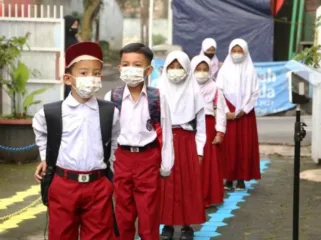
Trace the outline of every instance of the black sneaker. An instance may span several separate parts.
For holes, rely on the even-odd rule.
[[[243,180],[238,180],[237,182],[236,189],[234,190],[239,191],[244,191],[246,188],[245,184]]]
[[[164,240],[173,240],[174,232],[174,227],[172,226],[164,226],[161,234],[161,239]]]
[[[224,187],[224,189],[229,191],[232,190],[233,190],[233,182],[231,181],[226,181]]]
[[[181,231],[181,235],[180,240],[193,240],[194,236],[194,232],[193,228],[189,226],[184,226],[186,227],[183,227]]]

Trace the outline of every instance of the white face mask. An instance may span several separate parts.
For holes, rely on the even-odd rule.
[[[102,87],[101,78],[102,77],[88,76],[86,77],[74,77],[76,80],[76,87],[72,86],[80,97],[84,99],[87,99],[91,97],[97,92],[98,92],[101,87]]]
[[[209,80],[210,76],[209,72],[200,71],[196,71],[194,74],[196,79],[199,84],[203,84],[207,82]]]
[[[231,56],[233,63],[238,64],[238,63],[242,63],[245,59],[245,55],[241,53],[232,53]]]
[[[184,69],[169,69],[167,72],[167,76],[169,80],[175,83],[179,83],[185,80],[187,76],[187,75]]]
[[[145,69],[141,67],[135,67],[130,66],[126,67],[121,67],[120,79],[125,82],[128,86],[132,87],[136,87],[137,86],[145,80],[144,72],[148,67]]]

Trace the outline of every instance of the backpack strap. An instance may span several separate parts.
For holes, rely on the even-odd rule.
[[[113,123],[114,109],[115,107],[113,103],[108,101],[97,99],[98,105],[99,106],[100,124],[102,140],[103,147],[104,153],[104,162],[106,163],[109,176],[109,177],[112,182],[112,173],[110,169],[110,163],[109,161],[111,153],[111,143],[112,131]]]
[[[161,119],[160,102],[160,96],[159,89],[150,87],[147,87],[147,94],[149,111],[151,119],[154,124],[160,123]]]
[[[119,111],[120,113],[121,109],[123,96],[124,90],[125,87],[123,86],[124,87],[120,87],[112,89],[111,94],[111,102],[113,102]]]
[[[52,167],[55,168],[58,156],[62,135],[62,102],[64,101],[60,101],[56,102],[47,104],[44,105],[44,113],[46,121],[47,127],[47,140],[46,159],[47,165]]]

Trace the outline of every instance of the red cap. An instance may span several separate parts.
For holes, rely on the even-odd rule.
[[[68,68],[75,63],[80,61],[83,60],[97,60],[103,63],[103,54],[101,48],[97,43],[91,42],[81,42],[68,47],[65,53],[65,60],[66,64],[65,67]]]

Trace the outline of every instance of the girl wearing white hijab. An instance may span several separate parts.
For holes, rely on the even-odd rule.
[[[200,224],[205,222],[205,212],[203,202],[201,184],[201,167],[203,155],[203,150],[206,140],[204,102],[198,86],[196,82],[192,80],[189,57],[183,51],[174,51],[168,55],[165,62],[160,85],[160,90],[165,97],[169,104],[171,113],[173,136],[175,159],[175,163],[171,174],[167,179],[162,179],[161,218],[161,223],[165,225],[161,235],[163,239],[172,239],[174,232],[173,224],[183,226],[181,233],[181,239],[192,239],[194,232],[190,225],[193,224]]]
[[[227,131],[225,136],[224,147],[225,160],[223,166],[223,174],[226,181],[225,188],[229,190],[233,188],[233,181],[237,180],[236,190],[244,190],[245,186],[244,182],[253,179],[260,179],[259,154],[258,138],[256,118],[254,107],[259,95],[259,85],[256,72],[249,52],[247,43],[242,39],[235,39],[230,43],[229,52],[219,73],[216,81],[217,85],[222,91],[227,101],[227,105],[229,109],[227,113]]]
[[[223,203],[224,195],[223,176],[221,163],[223,158],[221,146],[226,128],[226,116],[225,112],[226,108],[226,103],[222,92],[216,87],[216,83],[210,79],[211,73],[210,69],[211,63],[210,58],[200,55],[193,58],[191,63],[192,69],[193,80],[199,85],[201,94],[202,94],[205,102],[206,128],[206,143],[204,149],[204,153],[202,165],[202,182],[204,202],[204,207],[209,207],[212,205],[219,205]]]
[[[212,80],[215,80],[217,76],[220,67],[220,63],[219,60],[216,55],[217,44],[215,40],[212,38],[205,38],[202,43],[202,47],[200,53],[200,55],[204,55],[208,57],[209,58],[211,62],[210,64],[211,72],[211,76]]]

